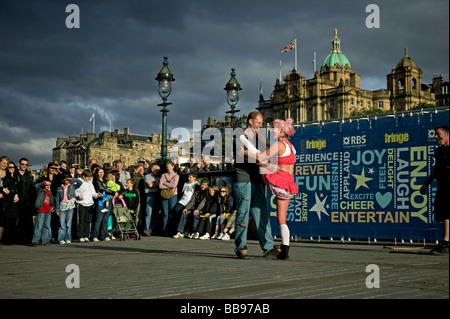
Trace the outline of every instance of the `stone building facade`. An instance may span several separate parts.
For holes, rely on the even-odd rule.
[[[161,134],[154,133],[150,136],[131,134],[128,126],[121,134],[118,128],[114,132],[106,131],[101,132],[97,137],[95,133],[83,133],[78,136],[62,137],[58,137],[56,143],[56,147],[52,149],[52,159],[59,161],[64,160],[68,163],[76,163],[82,167],[87,167],[91,158],[96,158],[99,164],[111,163],[115,160],[121,160],[125,167],[136,164],[140,156],[148,160],[154,160],[160,158],[161,142]],[[168,153],[170,153],[173,145],[174,146],[178,140],[168,139]]]
[[[448,82],[444,82],[442,76],[436,76],[431,84],[422,83],[422,71],[408,54],[406,49],[403,57],[387,76],[387,88],[374,91],[360,89],[360,75],[354,71],[348,59],[341,50],[341,43],[336,30],[332,42],[332,50],[325,59],[319,71],[316,71],[312,79],[307,79],[295,69],[281,80],[277,79],[269,100],[265,100],[261,91],[259,100],[258,109],[264,116],[264,122],[269,124],[276,118],[293,118],[294,122],[298,123],[348,117],[355,111],[367,110],[376,108],[386,111],[403,111],[418,107],[421,103],[437,105],[448,102]],[[440,92],[438,97],[436,92]]]

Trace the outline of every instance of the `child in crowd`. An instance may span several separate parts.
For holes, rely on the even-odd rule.
[[[206,196],[206,201],[202,215],[200,215],[200,220],[197,229],[199,233],[204,234],[198,238],[204,240],[210,239],[210,234],[212,226],[212,219],[216,217],[219,209],[218,204],[218,194],[217,190],[218,190],[217,186],[213,186],[209,188],[207,198]]]
[[[233,198],[230,194],[227,186],[221,186],[218,200],[219,204],[219,216],[217,217],[215,233],[212,238],[221,239],[224,235],[224,231],[225,225],[227,218],[227,214],[232,213],[234,203]],[[220,234],[219,232],[220,229]]]
[[[121,185],[117,182],[116,181],[116,175],[111,172],[107,174],[107,176],[106,181],[107,179],[106,185],[111,191],[116,192],[120,194],[122,190],[122,189]],[[123,198],[119,198],[121,202],[123,207],[126,207],[125,200],[124,202]],[[115,205],[115,197],[114,199],[113,197],[112,202],[113,208]]]
[[[76,188],[75,183],[72,183],[72,177],[67,173],[64,177],[62,185],[57,189],[56,196],[56,204],[55,210],[60,219],[60,226],[58,230],[58,240],[61,245],[67,244],[71,244],[71,230],[72,224],[73,212],[75,208],[75,203],[76,199],[75,192]]]
[[[94,202],[93,198],[101,197],[101,194],[96,192],[93,184],[91,180],[92,174],[90,170],[82,170],[81,175],[82,185],[74,192],[77,198],[78,210],[78,236],[80,242],[89,242],[89,237],[93,211],[94,206]]]
[[[169,215],[169,222],[168,220],[169,225],[168,229],[169,229],[171,233],[179,222],[183,211],[191,199],[196,189],[200,184],[196,179],[198,174],[192,173],[188,174],[187,182],[184,183],[181,193],[181,197],[175,206],[173,210],[173,214]]]
[[[37,197],[35,204],[37,211],[36,222],[33,236],[31,246],[36,247],[41,240],[42,245],[50,245],[51,235],[51,214],[54,210],[55,203],[52,195],[51,194],[51,180],[45,180],[41,183],[37,183],[35,186],[37,195]]]
[[[125,204],[129,211],[130,215],[134,222],[136,222],[136,214],[139,203],[139,200],[137,192],[134,188],[134,183],[132,179],[127,179],[126,182],[126,190],[124,194],[124,198]]]

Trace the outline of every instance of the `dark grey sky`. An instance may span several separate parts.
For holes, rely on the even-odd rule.
[[[0,153],[17,162],[21,156],[27,156],[36,169],[51,160],[51,148],[55,146],[56,137],[74,135],[92,130],[91,115],[96,112],[96,133],[109,129],[109,120],[113,129],[130,127],[131,133],[145,135],[161,131],[160,99],[155,78],[162,66],[163,56],[169,56],[169,66],[176,80],[168,100],[172,103],[168,117],[169,132],[176,127],[192,128],[193,119],[205,121],[209,116],[222,120],[229,109],[224,88],[230,77],[231,68],[236,68],[237,78],[242,87],[238,107],[244,115],[257,107],[260,85],[263,80],[264,98],[268,98],[279,75],[281,59],[283,76],[294,67],[294,52],[280,53],[281,48],[298,38],[298,70],[308,79],[313,76],[312,56],[316,52],[318,69],[331,49],[331,40],[337,27],[343,53],[348,57],[354,71],[361,75],[361,88],[372,90],[386,88],[386,76],[404,55],[404,47],[408,47],[408,54],[423,71],[422,83],[430,83],[435,74],[443,74],[447,82],[449,77],[449,0],[417,1],[413,0],[349,1],[316,0],[312,1],[282,0],[277,1],[261,0],[222,1],[208,0],[125,1],[77,0],[71,2],[34,0],[9,1],[1,0],[0,5]],[[66,28],[66,5],[76,3],[80,10],[80,29]],[[380,10],[380,28],[367,28],[365,22],[368,15],[365,11],[369,3],[376,3]]]

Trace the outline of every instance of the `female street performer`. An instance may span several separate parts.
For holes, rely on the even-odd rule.
[[[268,162],[273,156],[277,156],[277,162],[278,170],[267,169],[263,175],[263,180],[276,198],[277,212],[277,218],[280,228],[282,244],[281,247],[281,253],[276,257],[279,259],[285,259],[289,258],[289,248],[290,232],[286,222],[287,209],[291,198],[298,193],[298,189],[294,181],[293,176],[295,161],[295,156],[296,152],[294,147],[287,139],[296,132],[292,125],[293,120],[289,118],[285,121],[277,118],[273,123],[273,128],[271,131],[272,139],[278,140],[269,147],[264,153],[257,153],[256,157],[259,162]],[[271,164],[275,163],[272,159]]]

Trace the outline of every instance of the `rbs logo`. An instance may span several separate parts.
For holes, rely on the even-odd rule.
[[[355,136],[343,137],[343,144],[344,146],[353,145],[361,145],[366,143],[366,135],[361,135],[363,136]]]

